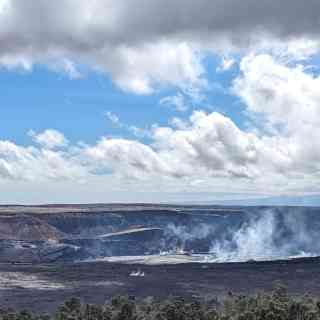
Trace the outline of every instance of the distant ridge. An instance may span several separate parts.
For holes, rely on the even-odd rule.
[[[320,207],[320,195],[316,195],[304,196],[287,196],[267,197],[253,198],[233,199],[219,200],[197,201],[184,201],[183,204],[185,205],[189,205],[225,207],[239,207],[254,206],[258,207],[263,206],[277,206],[300,207]]]

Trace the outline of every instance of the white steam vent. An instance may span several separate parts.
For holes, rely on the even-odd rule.
[[[129,276],[134,277],[144,277],[145,275],[145,273],[143,271],[139,270],[135,271],[132,271]]]

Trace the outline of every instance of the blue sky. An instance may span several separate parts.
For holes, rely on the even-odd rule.
[[[205,75],[211,88],[205,91],[205,98],[201,101],[194,101],[186,96],[186,103],[190,106],[183,112],[178,111],[172,106],[165,106],[160,104],[161,99],[179,92],[176,88],[158,88],[154,94],[148,95],[140,95],[122,90],[115,85],[107,74],[87,71],[82,78],[72,79],[67,74],[54,72],[44,66],[36,65],[29,71],[17,69],[13,71],[2,68],[0,72],[0,84],[5,93],[2,98],[1,118],[3,122],[0,128],[0,134],[3,139],[13,140],[19,144],[27,145],[31,142],[27,134],[30,129],[39,132],[49,128],[63,132],[73,144],[81,140],[87,143],[93,143],[102,136],[107,135],[134,137],[134,135],[124,128],[120,128],[111,123],[106,116],[106,112],[111,112],[117,115],[124,123],[142,128],[147,128],[154,124],[164,126],[174,117],[187,119],[193,111],[200,108],[211,112],[217,110],[232,118],[242,128],[245,122],[241,113],[241,102],[229,92],[232,80],[236,73],[235,69],[228,72],[215,72],[220,64],[220,58],[211,54],[203,60],[206,70]]]
[[[313,13],[320,9],[314,2],[301,8],[299,0],[285,1],[275,8],[266,0],[261,2],[226,0],[202,0],[197,4],[191,1],[173,0],[165,6],[158,0],[151,0],[137,11],[135,2],[63,0],[57,4],[42,0],[30,3],[13,0],[0,0],[0,84],[2,91],[0,107],[0,203],[89,202],[199,202],[256,199],[283,199],[284,204],[294,199],[307,199],[313,203],[319,193],[320,163],[320,93],[319,60],[320,44],[318,23]]]

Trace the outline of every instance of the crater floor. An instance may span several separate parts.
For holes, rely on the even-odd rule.
[[[251,293],[271,290],[275,282],[280,280],[287,285],[290,293],[295,294],[301,294],[308,293],[320,296],[320,258],[305,258],[287,261],[281,261],[234,263],[207,264],[197,263],[162,265],[149,265],[100,262],[73,263],[58,265],[24,265],[0,264],[0,305],[4,307],[25,308],[40,312],[53,312],[59,304],[68,298],[76,296],[89,303],[101,303],[117,294],[134,295],[138,298],[152,296],[162,300],[171,295],[182,296],[187,298],[196,297],[202,298],[223,297],[230,291],[237,293]]]

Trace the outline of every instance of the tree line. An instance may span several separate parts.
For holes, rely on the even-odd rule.
[[[238,295],[230,292],[226,298],[221,301],[215,298],[211,299],[185,299],[181,297],[169,297],[165,300],[160,301],[150,297],[148,298],[137,300],[132,296],[116,296],[102,305],[89,304],[83,303],[77,298],[71,298],[58,308],[55,314],[51,315],[47,314],[37,315],[27,311],[16,311],[9,309],[0,309],[0,320],[315,320],[320,319],[320,300],[314,297],[307,295],[297,297],[289,295],[285,286],[279,285],[270,293],[262,293],[254,295]]]

